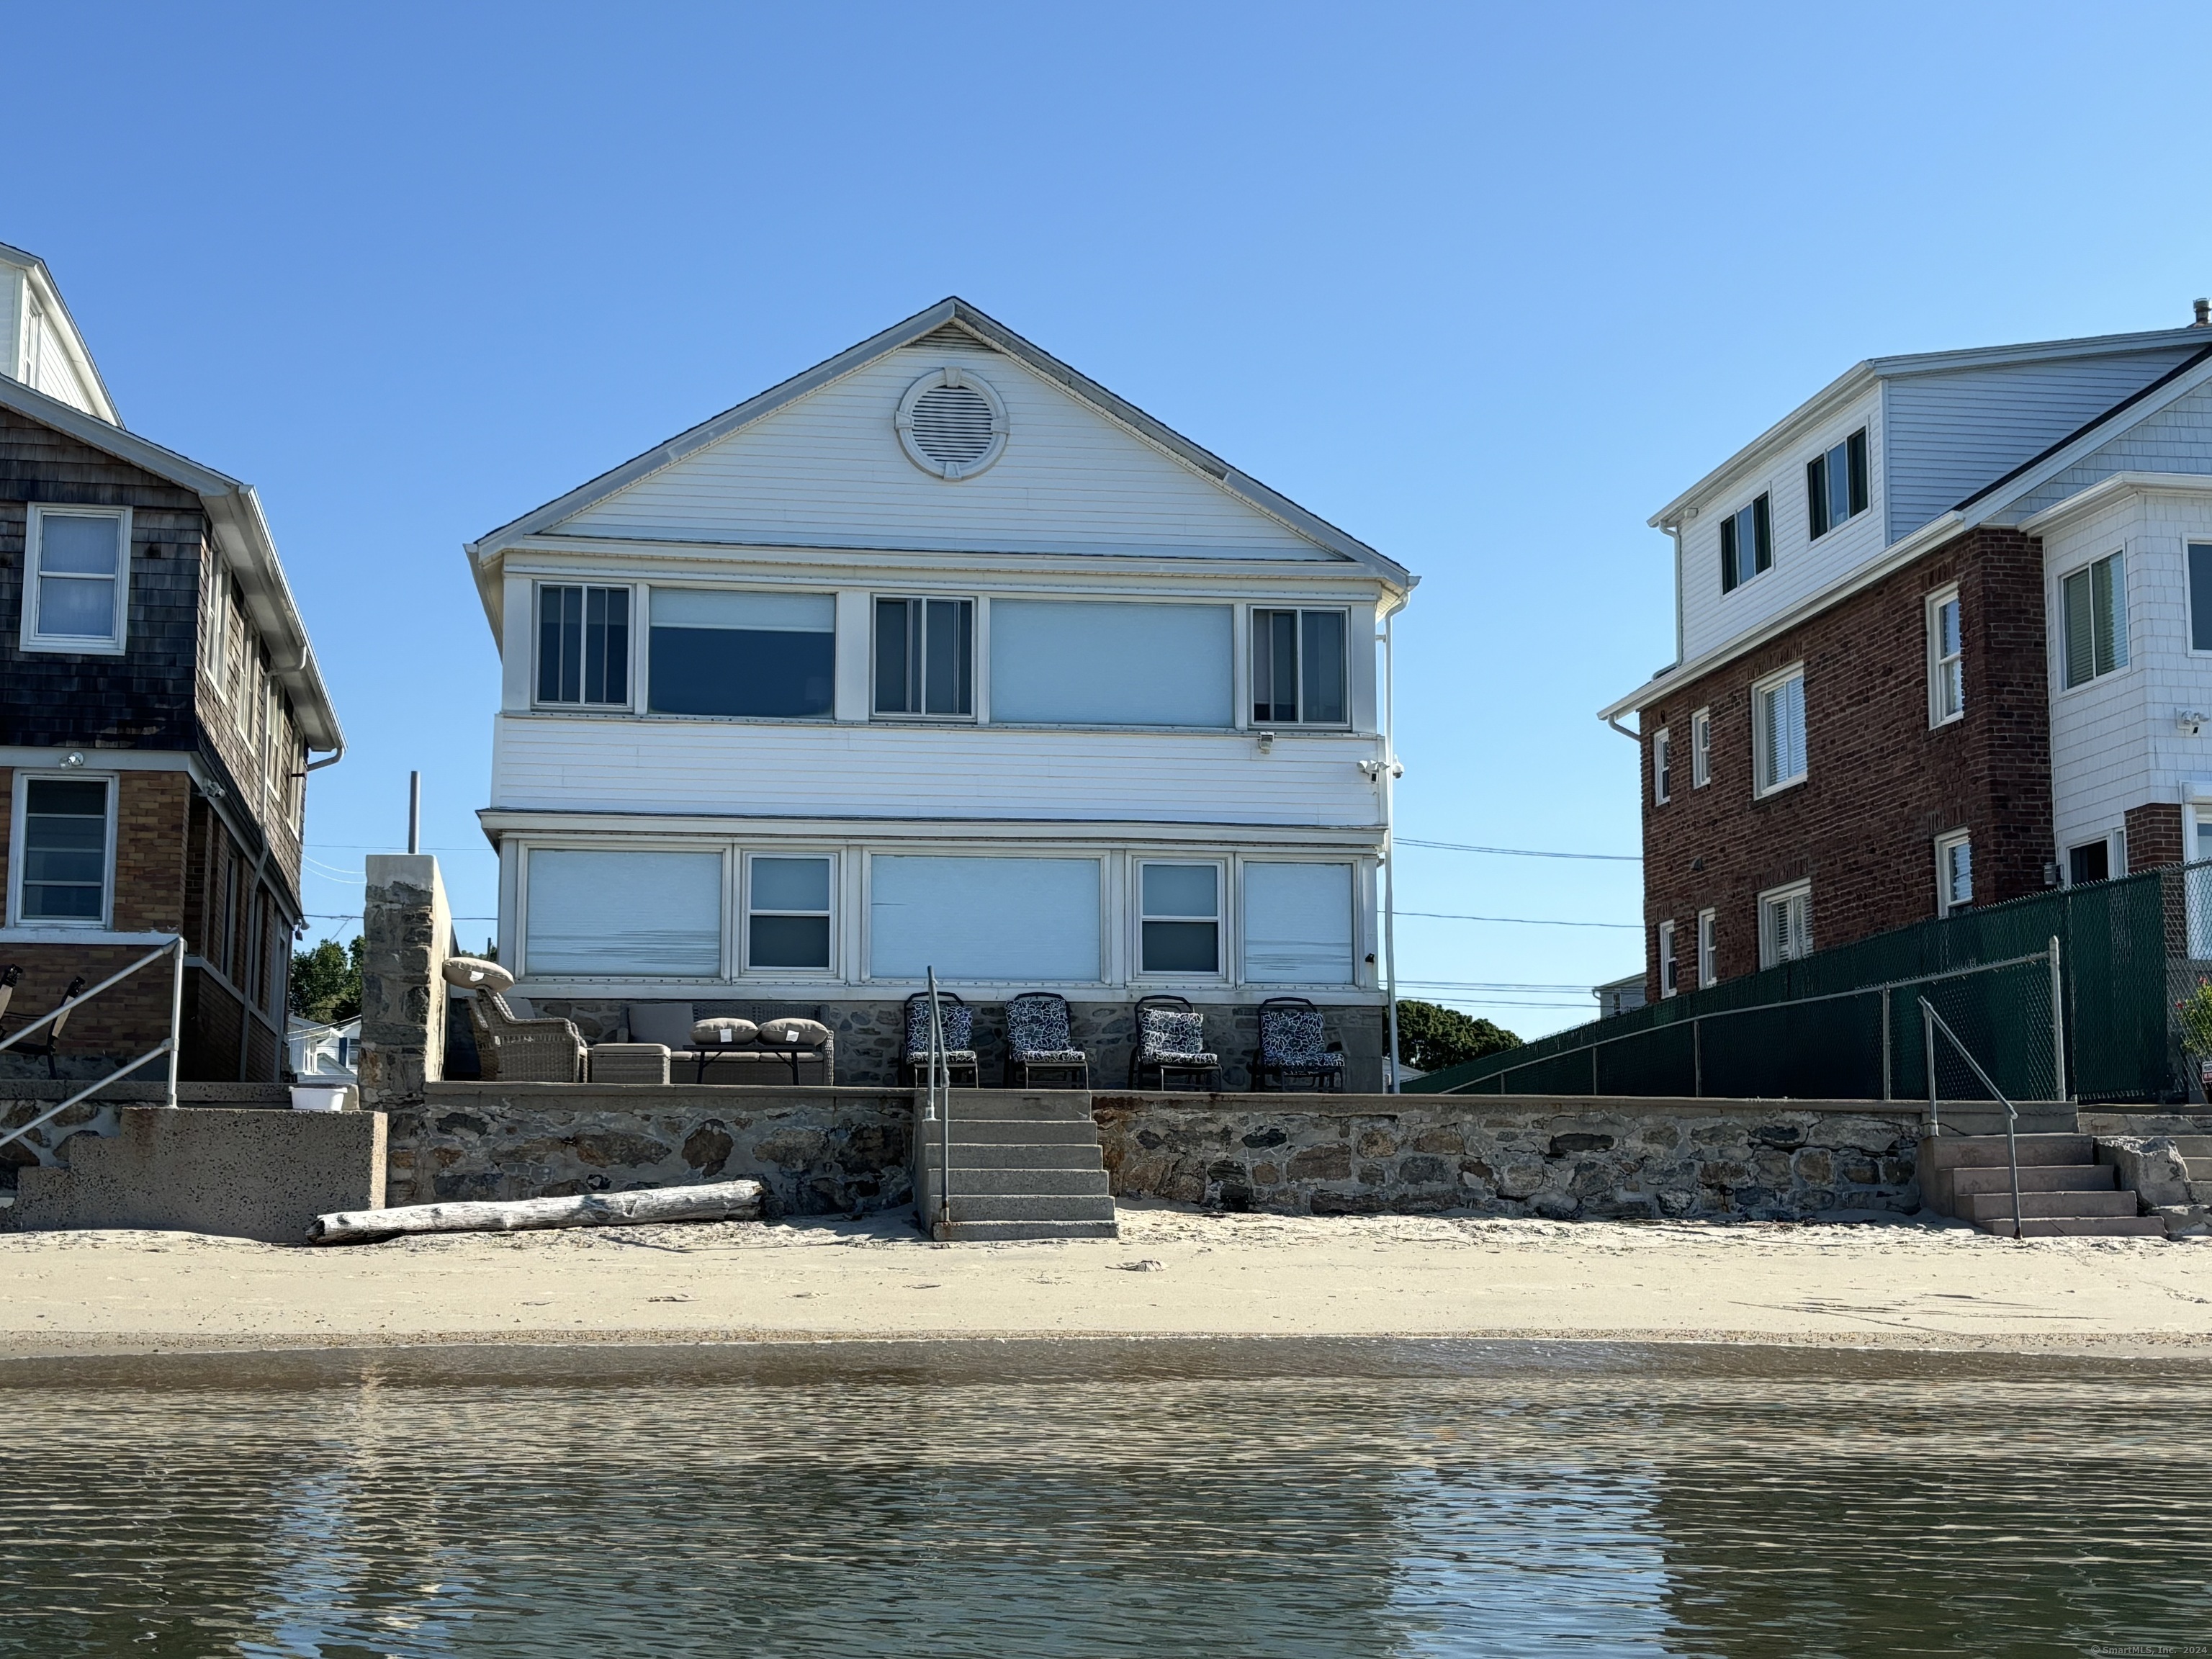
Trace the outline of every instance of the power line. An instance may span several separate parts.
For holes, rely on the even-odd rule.
[[[1400,909],[1395,913],[1401,916],[1415,916],[1488,922],[1626,929],[1641,932],[1641,925],[1599,921],[1504,917],[1455,913],[1436,913]]]
[[[1583,860],[1643,862],[1641,855],[1624,855],[1511,848],[1481,845],[1453,843],[1399,836],[1394,838],[1398,845],[1442,850],[1452,850],[1480,854]]]
[[[1562,992],[1588,993],[1589,988],[1577,984],[1557,983],[1425,981],[1401,978],[1396,983],[1429,988],[1499,991],[1523,993]]]

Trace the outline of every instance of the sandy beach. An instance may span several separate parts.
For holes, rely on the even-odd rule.
[[[1451,1218],[1325,1218],[1215,1214],[1160,1206],[1125,1209],[1121,1240],[936,1247],[917,1237],[903,1217],[791,1224],[723,1224],[433,1237],[339,1248],[283,1247],[184,1234],[115,1231],[0,1236],[0,1357],[483,1343],[703,1342],[879,1338],[1268,1335],[1510,1337],[2212,1355],[2212,1241],[1994,1239],[1953,1224],[1885,1221],[1792,1224],[1572,1224]]]

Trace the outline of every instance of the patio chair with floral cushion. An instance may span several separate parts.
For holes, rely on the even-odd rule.
[[[1034,1087],[1034,1072],[1066,1072],[1073,1075],[1065,1087],[1089,1089],[1089,1055],[1073,1044],[1071,1011],[1066,999],[1054,993],[1019,994],[1006,1003],[1008,1049],[1006,1073],[1006,1086],[1022,1088]]]
[[[957,1085],[959,1073],[966,1072],[970,1086],[980,1087],[979,1060],[972,1044],[973,1013],[956,994],[940,990],[938,994],[942,1042],[948,1074]],[[925,1087],[930,1061],[929,1000],[927,992],[909,995],[905,1003],[904,1051],[900,1062],[907,1087]]]
[[[1145,1072],[1153,1073],[1159,1090],[1168,1091],[1170,1073],[1189,1075],[1200,1090],[1221,1086],[1218,1055],[1205,1048],[1204,1019],[1183,997],[1156,994],[1140,999],[1135,1006],[1138,1040],[1132,1051],[1129,1073],[1131,1088],[1141,1087]]]
[[[447,984],[472,992],[468,1008],[478,1048],[483,1079],[507,1082],[578,1082],[585,1076],[586,1046],[575,1025],[565,1019],[550,1018],[524,1018],[517,1015],[501,994],[514,984],[514,975],[499,964],[478,958],[456,956],[447,958],[442,973]]]
[[[1326,1043],[1323,1016],[1309,999],[1281,996],[1265,1000],[1257,1010],[1259,1046],[1251,1061],[1251,1080],[1254,1090],[1288,1090],[1293,1079],[1307,1080],[1316,1091],[1342,1091],[1347,1060],[1340,1042]]]

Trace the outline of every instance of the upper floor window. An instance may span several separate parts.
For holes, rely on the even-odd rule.
[[[1234,607],[1211,604],[994,599],[990,605],[988,627],[990,717],[997,723],[1113,726],[1143,726],[1226,728],[1235,725]]]
[[[1677,994],[1680,988],[1679,974],[1675,956],[1675,924],[1670,920],[1658,924],[1656,931],[1656,954],[1660,994],[1662,998],[1670,998]]]
[[[2191,620],[2191,650],[2212,653],[2212,544],[2191,543],[2187,550]]]
[[[874,712],[880,714],[967,718],[974,714],[974,601],[969,599],[878,598],[874,604]]]
[[[1772,562],[1771,497],[1763,493],[1751,503],[1723,521],[1721,527],[1721,556],[1723,591],[1728,592],[1770,568]]]
[[[1930,726],[1940,726],[1961,716],[1964,705],[1962,612],[1958,590],[1953,586],[1929,595],[1926,603],[1927,620],[1929,719]]]
[[[1692,788],[1704,787],[1711,782],[1711,719],[1710,708],[1700,708],[1692,714],[1691,724],[1691,781]]]
[[[106,924],[110,911],[112,840],[112,779],[31,776],[18,772],[10,868],[14,873],[13,919],[18,925],[100,927]]]
[[[1803,668],[1801,665],[1756,684],[1753,693],[1753,741],[1757,793],[1768,793],[1803,780],[1808,773]]]
[[[2127,665],[2129,662],[2124,569],[2122,554],[2114,553],[2064,577],[2061,581],[2064,658],[2064,684],[2069,690]]]
[[[832,713],[835,657],[835,599],[832,594],[654,587],[651,592],[649,704],[653,713],[774,718],[826,718]]]
[[[29,509],[21,643],[23,650],[115,654],[124,650],[128,602],[129,513],[33,506]]]
[[[1253,635],[1251,665],[1253,719],[1256,725],[1346,723],[1346,612],[1340,610],[1255,610],[1252,614]]]
[[[1666,804],[1671,797],[1671,735],[1669,730],[1662,728],[1654,735],[1652,748],[1652,781],[1654,804]]]
[[[629,702],[629,618],[630,590],[623,586],[542,584],[538,588],[538,652],[537,702],[546,703],[624,707]]]
[[[1869,503],[1867,435],[1863,428],[1808,464],[1809,536],[1815,539],[1865,510]]]

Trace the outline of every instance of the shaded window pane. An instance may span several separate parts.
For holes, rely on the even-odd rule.
[[[1215,922],[1146,921],[1142,925],[1142,971],[1148,973],[1188,973],[1212,974],[1218,971],[1218,926]]]
[[[1307,722],[1337,723],[1346,720],[1345,614],[1338,611],[1307,611],[1301,615],[1301,715]]]
[[[1722,577],[1723,592],[1731,591],[1738,583],[1736,563],[1737,558],[1736,520],[1730,518],[1723,521],[1720,529]]]
[[[909,638],[908,602],[902,599],[878,599],[875,607],[874,711],[880,713],[901,714],[913,711],[915,704],[910,681],[919,665],[914,662],[916,653]]]
[[[1866,509],[1870,499],[1866,432],[1863,429],[1850,435],[1846,446],[1848,474],[1848,510],[1852,515]]]
[[[120,520],[106,517],[86,517],[46,514],[41,515],[40,568],[46,573],[70,573],[112,578],[118,574]]]
[[[2088,572],[2081,571],[2066,578],[2062,585],[2065,661],[2064,684],[2070,689],[2094,678],[2094,661],[2092,641]]]
[[[1849,453],[1848,445],[1838,445],[1825,457],[1825,471],[1827,493],[1827,520],[1830,525],[1840,524],[1849,519],[1853,510],[1850,503]]]
[[[106,640],[114,637],[114,612],[117,586],[112,579],[42,575],[40,583],[37,633],[43,635]]]
[[[1815,456],[1807,465],[1807,477],[1809,537],[1817,539],[1830,528],[1827,483],[1827,457]]]
[[[2191,649],[2212,652],[2212,544],[2191,544],[2188,550],[2191,611]]]
[[[1763,572],[1771,567],[1772,556],[1770,499],[1765,494],[1756,498],[1748,510],[1752,523],[1752,538],[1755,551],[1754,572]]]
[[[824,717],[831,712],[835,648],[834,601],[830,595],[731,592],[706,590],[654,589],[651,598],[650,707],[658,713],[790,718]]]
[[[750,921],[749,963],[755,968],[827,969],[830,963],[830,921],[828,917],[754,915]]]
[[[24,921],[99,921],[105,911],[107,786],[104,781],[26,780],[23,860],[21,903]]]
[[[964,715],[971,712],[973,602],[963,600],[929,600],[927,605],[925,711],[933,714]]]

